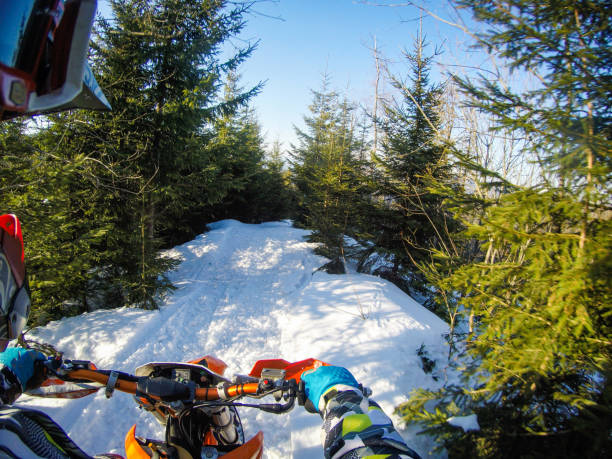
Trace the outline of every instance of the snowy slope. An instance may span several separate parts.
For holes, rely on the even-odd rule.
[[[100,368],[130,372],[147,361],[184,361],[211,354],[223,359],[229,366],[227,374],[247,373],[256,359],[281,358],[291,361],[312,357],[349,368],[359,381],[373,390],[373,396],[389,415],[414,387],[437,387],[440,383],[422,371],[416,350],[424,343],[430,356],[443,362],[445,347],[442,335],[448,331],[446,324],[391,284],[379,278],[357,274],[338,276],[314,271],[326,261],[312,253],[312,245],[303,241],[306,231],[293,228],[284,222],[248,225],[228,220],[209,225],[211,231],[169,252],[183,261],[171,277],[178,288],[158,312],[133,309],[104,310],[58,321],[30,332],[30,337],[53,344],[69,358],[92,360]],[[151,416],[137,409],[130,396],[118,392],[109,400],[99,393],[82,399],[60,401],[23,396],[18,403],[43,410],[52,416],[82,448],[91,454],[105,452],[123,453],[123,437],[132,424],[137,424],[137,434],[163,439],[163,429]],[[263,429],[267,458],[322,458],[319,430],[321,419],[298,407],[289,414],[281,416],[245,409],[240,412],[248,437]],[[402,433],[413,448],[426,456],[431,446],[427,439],[403,429]]]

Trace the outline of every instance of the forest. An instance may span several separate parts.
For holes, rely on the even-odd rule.
[[[330,259],[326,271],[340,275],[352,269],[389,280],[448,323],[448,364],[463,373],[463,384],[446,386],[436,392],[416,390],[396,409],[403,419],[439,441],[450,457],[604,457],[612,455],[612,333],[611,282],[612,51],[609,6],[601,0],[555,2],[451,0],[487,27],[474,39],[476,47],[506,63],[508,71],[528,73],[536,83],[529,87],[509,86],[500,74],[481,73],[477,78],[453,74],[443,81],[432,80],[434,55],[421,32],[406,48],[407,75],[380,74],[394,89],[394,97],[377,99],[367,110],[333,86],[328,75],[312,83],[312,103],[304,109],[304,125],[296,128],[297,142],[285,148],[278,143],[267,146],[252,101],[266,85],[242,86],[239,67],[257,50],[248,44],[228,56],[220,49],[244,28],[253,2],[164,0],[111,0],[113,21],[99,17],[91,43],[90,66],[114,110],[105,113],[80,110],[0,123],[0,209],[20,216],[25,237],[27,267],[33,304],[29,327],[102,308],[135,307],[155,309],[174,288],[166,275],[176,264],[163,251],[206,231],[207,223],[229,218],[248,223],[291,219],[294,225],[309,229],[320,254]],[[466,432],[445,422],[450,416],[477,415],[482,429]]]

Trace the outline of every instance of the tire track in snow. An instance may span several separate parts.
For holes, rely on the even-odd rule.
[[[229,227],[224,228],[226,238],[232,242],[227,251],[220,250],[218,256],[223,270],[210,270],[214,274],[209,283],[223,292],[210,321],[204,348],[213,352],[227,363],[234,372],[247,373],[254,362],[261,358],[282,358],[281,333],[275,314],[278,308],[288,304],[284,299],[308,283],[311,272],[303,258],[309,254],[299,242],[303,233],[298,230],[288,238],[286,225],[275,232],[269,228],[229,223]],[[288,415],[278,416],[247,409],[240,412],[248,436],[261,429],[267,439],[266,456],[272,458],[291,457],[291,447]],[[282,290],[285,285],[296,286],[288,291]],[[287,282],[289,277],[293,282]]]

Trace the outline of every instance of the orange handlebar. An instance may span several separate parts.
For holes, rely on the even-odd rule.
[[[244,384],[236,385],[232,385],[226,388],[226,393],[227,391],[229,397],[233,397],[241,395],[258,395],[259,383],[246,383]],[[196,390],[196,399],[197,395],[198,390]],[[205,389],[198,389],[201,390],[207,390]]]
[[[87,380],[105,385],[108,383],[109,376],[94,370],[80,369],[69,372],[70,378]],[[245,383],[247,384],[231,385],[225,388],[228,397],[234,397],[242,395],[258,395],[259,383]],[[200,388],[195,390],[195,399],[200,400],[213,401],[220,400],[219,391],[217,388]],[[129,381],[122,380],[120,376],[116,382],[115,389],[130,394],[136,394],[137,390],[137,382]]]
[[[108,382],[109,376],[98,372],[94,370],[80,369],[79,370],[69,371],[69,378],[82,379],[106,385]],[[118,378],[115,385],[115,389],[132,394],[136,394],[137,390],[136,382],[122,380],[121,378]]]

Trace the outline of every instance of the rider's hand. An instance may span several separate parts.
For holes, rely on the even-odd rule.
[[[324,393],[333,386],[338,385],[343,385],[358,388],[359,384],[354,377],[346,368],[333,366],[321,366],[315,370],[302,374],[301,379],[304,383],[305,393],[307,398],[312,404],[315,412],[319,412],[319,406],[320,400]]]
[[[37,351],[21,348],[9,348],[0,354],[0,363],[10,368],[21,384],[23,391],[39,386],[44,379],[43,372],[43,365],[40,364],[47,358],[43,354]]]

